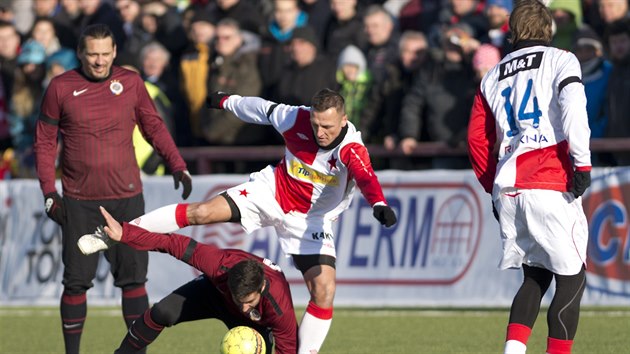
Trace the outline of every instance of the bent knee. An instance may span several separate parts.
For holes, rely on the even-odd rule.
[[[179,317],[179,313],[173,307],[167,306],[160,302],[155,305],[151,308],[150,313],[152,320],[157,324],[162,326],[169,327],[177,323]]]

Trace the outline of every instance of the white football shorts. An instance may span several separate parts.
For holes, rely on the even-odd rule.
[[[522,264],[544,268],[560,275],[576,275],[586,263],[586,255],[588,236],[588,225],[582,206],[582,198],[575,198],[571,193],[548,190],[542,190],[514,189],[500,193],[499,199],[494,202],[500,216],[501,234],[503,245],[503,256],[499,265],[499,269],[520,268]]]
[[[295,254],[300,255],[323,254],[336,257],[336,253],[331,220],[311,216],[307,218],[306,214],[295,212],[284,213],[275,198],[275,178],[272,166],[268,166],[261,171],[250,174],[249,181],[231,188],[226,191],[239,208],[241,215],[241,225],[246,232],[250,233],[262,227],[273,226],[278,236],[281,247],[286,256]]]

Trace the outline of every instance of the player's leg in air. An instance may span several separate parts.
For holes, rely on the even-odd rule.
[[[504,350],[504,354],[522,354],[526,353],[526,344],[540,309],[540,305],[542,298],[548,289],[554,274],[546,269],[535,267],[531,267],[523,264],[524,281],[514,298],[511,308],[505,346]]]
[[[318,353],[324,342],[332,322],[333,310],[333,303],[336,287],[336,277],[335,258],[328,255],[293,255],[293,261],[296,266],[302,273],[310,295],[310,300],[299,326],[299,346],[298,353],[303,354]]]
[[[231,199],[225,192],[205,202],[173,204],[158,208],[135,219],[131,223],[136,226],[151,232],[162,233],[171,233],[190,225],[201,225],[225,222],[236,222],[240,221],[240,215],[239,210]],[[87,255],[110,248],[114,243],[100,227],[94,233],[85,235],[79,239],[78,244],[80,250]]]

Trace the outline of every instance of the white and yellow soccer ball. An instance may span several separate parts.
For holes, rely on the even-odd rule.
[[[265,354],[266,352],[265,341],[259,332],[252,328],[247,326],[239,326],[231,329],[225,334],[222,340],[220,350],[221,354]]]

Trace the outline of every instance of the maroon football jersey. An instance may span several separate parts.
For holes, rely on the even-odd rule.
[[[55,191],[55,161],[58,133],[61,133],[63,144],[61,160],[63,194],[77,199],[96,200],[128,198],[142,192],[139,167],[135,158],[132,134],[136,124],[173,171],[185,170],[186,166],[166,126],[158,114],[141,78],[137,73],[113,65],[111,75],[106,79],[98,81],[88,79],[79,69],[71,70],[52,79],[45,93],[37,126],[35,148],[37,159],[37,168],[42,191],[47,194]]]
[[[184,261],[204,273],[216,287],[222,295],[226,307],[235,318],[240,318],[252,324],[271,328],[274,337],[277,354],[297,353],[298,327],[289,285],[282,271],[268,260],[256,256],[245,251],[234,249],[222,249],[213,245],[197,243],[191,255],[186,257]],[[264,270],[266,285],[257,309],[261,316],[260,320],[255,322],[245,315],[233,301],[231,293],[227,283],[227,272],[230,268],[244,259],[254,259],[264,264]],[[192,239],[182,235],[152,233],[143,229],[124,222],[123,227],[123,237],[121,241],[138,250],[158,251],[168,253],[180,260],[183,258]]]

